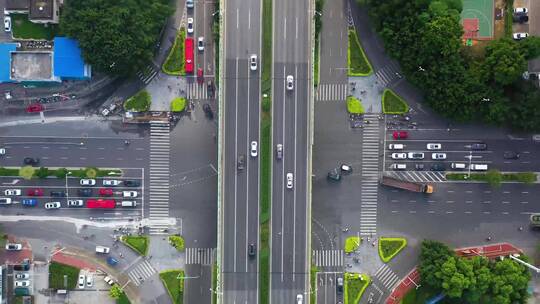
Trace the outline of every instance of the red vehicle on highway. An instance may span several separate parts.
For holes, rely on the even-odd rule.
[[[185,55],[185,72],[191,74],[194,72],[194,64],[193,60],[194,58],[193,47],[194,43],[193,38],[186,38],[185,41],[185,49],[184,47]]]
[[[31,188],[27,190],[27,195],[30,196],[43,196],[44,190],[40,188]]]
[[[99,189],[99,195],[102,196],[112,196],[113,194],[113,190],[110,188],[103,188]]]
[[[94,209],[112,209],[116,207],[116,203],[115,200],[107,199],[100,199],[94,200],[96,199],[90,199],[92,200],[87,200],[86,203],[87,208]]]
[[[203,84],[204,82],[203,70],[202,68],[198,68],[197,73],[197,81],[199,84]]]
[[[397,140],[398,139],[407,139],[408,137],[408,132],[406,131],[394,131],[393,134],[393,138]]]
[[[30,113],[39,112],[43,111],[44,110],[44,106],[40,104],[31,104],[26,108],[26,112]]]

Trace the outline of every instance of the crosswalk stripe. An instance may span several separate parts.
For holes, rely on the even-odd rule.
[[[315,93],[315,101],[344,101],[348,94],[347,89],[348,91],[348,84],[338,83],[340,84],[319,84]]]
[[[344,256],[344,250],[313,250],[312,255],[313,263],[318,267],[343,267],[344,259],[343,254]]]

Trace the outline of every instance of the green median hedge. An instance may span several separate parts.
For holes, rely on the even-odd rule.
[[[363,50],[358,38],[356,31],[353,29],[349,29],[348,34],[348,39],[349,43],[348,50],[348,58],[349,76],[368,76],[373,73],[373,69]]]

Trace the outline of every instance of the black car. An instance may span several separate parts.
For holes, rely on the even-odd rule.
[[[245,156],[246,155],[242,154],[238,156],[237,164],[237,168],[238,170],[242,170],[244,169],[245,161]]]
[[[255,246],[254,244],[249,244],[248,249],[248,254],[250,257],[254,257],[256,255],[256,251]]]
[[[212,119],[214,115],[212,110],[209,104],[205,103],[203,106],[203,109],[207,118]]]
[[[518,152],[508,151],[504,152],[504,156],[503,154],[504,159],[519,159],[520,155]]]
[[[446,166],[444,164],[440,163],[436,163],[431,166],[431,171],[444,171],[446,170]]]
[[[420,171],[424,170],[424,164],[420,163],[416,163],[418,164],[415,164],[415,169],[416,171]]]
[[[525,23],[529,21],[529,17],[526,15],[513,15],[513,22]]]
[[[125,186],[132,187],[138,187],[140,186],[140,182],[139,181],[131,180],[125,180],[124,183]]]
[[[64,191],[50,191],[50,196],[53,197],[66,197],[66,192]]]
[[[24,157],[24,164],[27,165],[37,166],[39,164],[40,160],[39,158],[26,157],[25,159]]]
[[[341,175],[337,169],[332,169],[334,170],[329,171],[327,175],[327,178],[330,180],[336,181],[340,181],[341,177]]]
[[[336,286],[337,292],[338,294],[342,294],[343,292],[343,279],[342,277],[338,277],[337,279]]]
[[[471,150],[475,150],[479,151],[483,150],[487,150],[487,144],[483,143],[475,143],[471,145]]]
[[[91,197],[92,195],[92,191],[93,193],[92,189],[84,188],[83,189],[79,189],[78,192],[79,196],[87,197]]]
[[[13,269],[16,271],[28,271],[30,269],[30,265],[25,263],[25,264],[14,265]]]

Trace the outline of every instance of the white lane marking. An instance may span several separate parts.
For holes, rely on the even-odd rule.
[[[295,39],[298,40],[298,17],[296,17],[295,22]],[[296,74],[295,77],[297,76]]]
[[[249,8],[248,13],[248,29],[252,28],[251,27],[251,11]],[[248,95],[249,93],[249,88],[248,90]]]
[[[237,183],[237,175],[235,171],[234,177],[235,175],[234,182],[234,219],[234,247],[233,254],[234,260],[233,267],[235,273],[237,270],[236,266],[237,256],[236,247],[237,249],[237,194],[238,190]],[[237,145],[238,141],[238,77],[236,78],[235,97],[235,158],[236,160],[235,165],[238,161],[238,149]],[[239,61],[237,56],[236,61],[236,75],[238,75],[238,63]],[[238,24],[238,8],[237,10],[237,26]],[[236,167],[235,170],[236,172]]]
[[[286,37],[287,31],[287,20],[288,19],[284,18],[284,30],[283,32],[284,36],[284,40],[286,40],[287,36]],[[284,70],[285,72],[285,68],[284,66]]]
[[[238,30],[239,26],[239,10],[237,7],[237,14],[236,18],[237,16],[236,20],[236,25]],[[238,75],[237,73],[236,75]]]
[[[281,184],[282,192],[282,197],[281,204],[282,202],[281,211],[282,211],[281,218],[281,277],[281,281],[284,282],[284,233],[285,235],[284,226],[284,210],[285,200],[284,196],[285,190],[285,174],[286,174],[284,166],[285,160],[285,152],[282,160],[282,186]],[[286,151],[287,147],[285,145],[285,131],[286,121],[285,117],[286,95],[286,90],[284,87],[283,94],[283,105],[282,109],[283,125],[282,137],[283,143],[283,150]],[[285,66],[283,66],[283,78],[285,82],[285,75],[286,73]],[[286,25],[286,19],[285,22]]]
[[[294,120],[293,125],[295,130],[294,133],[294,150],[293,173],[296,177],[293,181],[294,190],[293,197],[293,218],[296,219],[296,205],[297,191],[296,182],[298,179],[298,175],[296,174],[297,154],[297,130],[300,130],[297,126],[297,113],[298,113],[297,109],[298,101],[297,103],[298,97],[298,90],[295,90],[294,105],[295,110],[294,111]],[[293,266],[292,270],[293,274],[296,272],[295,269],[296,260],[295,262],[296,242],[296,221],[294,221],[293,224]],[[295,79],[298,79],[297,68],[295,64]],[[293,275],[293,283],[295,280],[295,275]]]
[[[250,159],[246,159],[246,172],[247,176],[246,189],[246,217],[245,222],[246,226],[245,247],[243,248],[248,248],[249,240],[249,200],[250,202],[249,195],[249,189],[250,189],[249,185],[250,177],[249,179],[250,168],[249,163]],[[248,75],[247,88],[247,118],[248,126],[246,134],[246,139],[249,146],[250,144],[250,130],[249,126],[250,118],[250,81],[249,77],[250,73],[250,69],[249,65],[247,66],[248,72],[247,70]],[[249,257],[246,253],[245,266],[246,272],[248,272],[248,267]],[[251,155],[247,157],[251,158]]]

